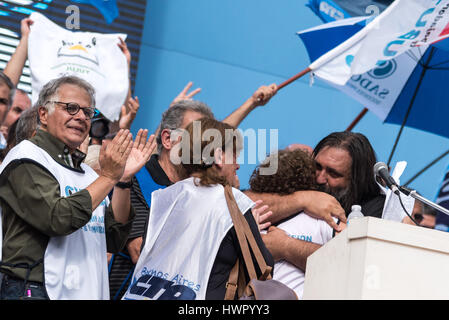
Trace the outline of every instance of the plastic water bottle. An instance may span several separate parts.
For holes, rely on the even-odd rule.
[[[363,213],[361,211],[361,206],[359,205],[352,205],[351,210],[352,210],[350,214],[348,216],[348,223],[350,219],[360,218],[364,217]]]

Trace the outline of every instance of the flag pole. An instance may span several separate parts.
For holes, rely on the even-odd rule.
[[[363,117],[367,112],[369,110],[365,107],[353,121],[347,128],[346,131],[351,131],[355,126]]]
[[[277,86],[277,90],[279,90],[291,83],[300,78],[306,74],[312,71],[313,70],[309,68],[311,67],[308,67],[296,75],[288,79]]]
[[[298,79],[302,77],[308,73],[312,71],[310,67],[308,67],[294,76],[288,79],[277,86],[277,90],[279,90],[293,82]],[[346,131],[351,131],[354,127],[363,117],[368,111],[368,109],[364,108],[360,113],[347,128]]]

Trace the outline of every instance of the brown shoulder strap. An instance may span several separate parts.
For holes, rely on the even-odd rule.
[[[226,291],[224,300],[233,300],[238,287],[239,269],[239,260],[238,258],[236,263],[232,269],[228,280],[226,284]]]
[[[240,217],[242,215],[233,196],[232,189],[230,186],[225,186],[225,195],[227,203],[231,216],[233,223],[242,252],[245,264],[247,268],[250,279],[254,279],[258,277],[252,260],[251,255],[245,233],[244,229],[241,224],[242,224]]]
[[[247,240],[248,241],[261,271],[262,275],[261,279],[263,280],[271,278],[270,274],[272,269],[271,267],[267,265],[258,245],[250,228],[248,223],[238,207],[232,192],[232,187],[226,185],[225,190],[225,194],[226,200],[228,204],[229,209],[238,238],[240,234],[244,234],[247,241],[241,241],[239,237],[239,242],[242,248],[242,252],[244,253],[244,259],[249,273],[250,279],[256,279],[258,275],[254,272],[253,275],[250,271],[250,269],[254,270],[254,265],[249,250],[245,249],[245,251],[242,246],[242,242],[244,242],[244,246],[248,247]],[[246,250],[247,251],[246,256],[245,255]]]
[[[238,271],[243,270],[243,266],[241,260],[237,259],[236,263],[232,269],[228,280],[226,284],[226,289],[225,296],[224,300],[233,300],[235,297],[236,291],[239,297],[243,296],[247,283],[244,272],[240,272]]]
[[[271,273],[272,267],[268,266],[256,241],[248,223],[245,217],[241,214],[240,215],[241,225],[244,229],[245,234],[258,264],[260,271],[261,269],[262,275],[259,279],[262,280],[271,279]]]

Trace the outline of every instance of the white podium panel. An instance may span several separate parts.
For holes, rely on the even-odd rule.
[[[421,299],[449,299],[449,233],[372,217],[351,220],[347,228],[308,258],[303,299]]]

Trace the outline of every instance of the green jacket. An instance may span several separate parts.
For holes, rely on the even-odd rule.
[[[6,167],[0,176],[0,203],[2,210],[3,234],[2,262],[10,264],[26,263],[30,265],[43,258],[50,237],[68,235],[81,228],[90,221],[92,213],[92,201],[89,192],[85,189],[66,197],[61,197],[59,184],[48,170],[31,162],[13,162]],[[70,156],[67,146],[46,131],[38,130],[37,134],[29,140],[46,151],[56,162],[62,165],[82,172],[80,165],[86,155],[78,150]],[[107,251],[113,253],[119,252],[124,246],[127,240],[135,210],[131,208],[130,219],[125,225],[114,220],[112,208],[110,204],[105,213],[105,224]],[[25,280],[27,270],[23,268],[13,268],[2,265],[0,271]],[[43,282],[43,264],[41,263],[31,270],[29,281]]]

